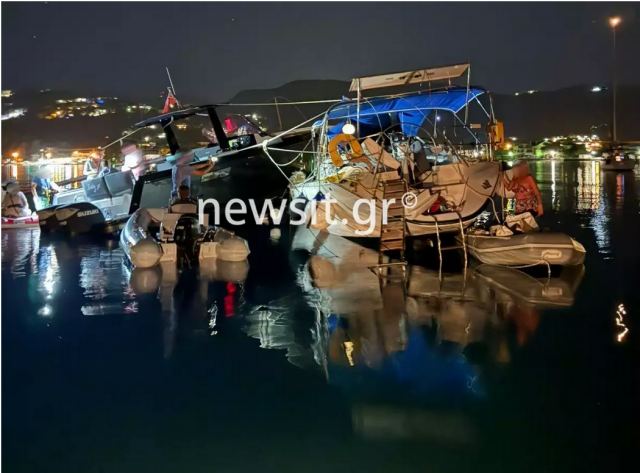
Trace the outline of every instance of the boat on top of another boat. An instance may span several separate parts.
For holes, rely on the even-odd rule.
[[[489,93],[485,89],[469,85],[469,63],[449,66],[353,79],[350,90],[357,96],[353,99],[344,99],[332,106],[311,126],[315,146],[311,168],[306,176],[298,172],[291,178],[290,193],[293,199],[302,197],[310,201],[333,198],[327,212],[318,207],[326,216],[317,223],[335,236],[381,238],[389,248],[396,248],[405,237],[458,232],[472,224],[485,208],[499,183],[501,164],[492,160],[492,145],[498,138],[501,128],[494,116]],[[414,86],[414,91],[364,98],[363,91],[400,86]],[[396,222],[389,226],[382,218],[383,201],[390,203],[387,215]],[[451,81],[462,76],[467,76],[466,86],[454,86]],[[373,201],[374,205],[358,205],[363,200]],[[409,205],[401,205],[402,196],[406,196]],[[267,150],[271,143],[267,139],[263,144]]]

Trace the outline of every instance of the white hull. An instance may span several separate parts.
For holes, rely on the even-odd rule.
[[[500,167],[498,162],[480,162],[468,166],[462,163],[441,165],[423,182],[425,188],[410,191],[416,196],[416,206],[405,210],[408,234],[412,236],[418,236],[460,231],[460,222],[465,228],[472,224],[484,209],[499,183]],[[379,238],[382,212],[381,191],[371,173],[362,173],[358,180],[338,183],[314,181],[292,186],[291,193],[294,198],[303,196],[312,202],[319,192],[336,200],[329,206],[330,212],[325,229],[331,234],[346,237],[366,237]],[[456,211],[452,211],[430,214],[426,211],[438,198],[445,199]],[[375,203],[375,223],[372,230],[368,222],[374,220],[371,216],[372,206],[367,204],[360,205],[356,213],[357,202],[362,199]],[[321,226],[324,222],[324,215],[319,215],[318,221]],[[323,210],[327,207],[320,201],[317,207]],[[356,216],[364,223],[358,223]]]

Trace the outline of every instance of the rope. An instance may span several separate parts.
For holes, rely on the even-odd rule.
[[[291,106],[300,105],[314,104],[331,103],[338,103],[343,100],[337,99],[327,99],[325,100],[299,101],[295,102],[278,102],[277,104],[273,102],[261,103],[225,103],[217,104],[217,106],[274,106],[293,105]]]

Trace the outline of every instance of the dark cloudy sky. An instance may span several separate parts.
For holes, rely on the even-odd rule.
[[[2,3],[2,87],[64,89],[134,97],[156,96],[166,85],[164,65],[170,66],[178,93],[187,100],[225,100],[241,89],[274,87],[295,79],[338,79],[471,60],[474,82],[500,93],[528,89],[552,89],[570,85],[608,83],[612,35],[605,18],[616,13],[624,18],[618,34],[620,82],[640,84],[640,8],[637,4],[561,3],[516,4],[492,3],[311,3],[303,4],[281,3]]]

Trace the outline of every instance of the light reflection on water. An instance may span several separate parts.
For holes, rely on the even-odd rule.
[[[542,225],[566,231],[585,245],[588,253],[585,273],[579,268],[546,278],[509,269],[479,266],[465,274],[447,274],[441,281],[432,269],[409,267],[406,291],[392,278],[382,281],[365,266],[378,255],[355,246],[340,249],[340,243],[326,242],[331,251],[311,261],[305,251],[318,242],[302,232],[295,250],[252,243],[252,265],[209,265],[202,274],[168,267],[132,271],[122,264],[122,254],[116,245],[40,240],[39,231],[2,231],[3,313],[17,305],[3,339],[5,356],[36,352],[21,368],[37,374],[40,392],[57,391],[60,399],[72,395],[59,380],[78,363],[83,369],[80,383],[70,384],[83,393],[85,372],[80,360],[86,356],[103,371],[116,386],[125,364],[139,364],[122,399],[135,398],[137,378],[152,378],[153,397],[161,397],[175,379],[161,369],[174,367],[185,375],[179,378],[179,393],[203,393],[203,399],[165,408],[177,419],[188,404],[202,406],[221,395],[230,410],[242,412],[246,409],[235,397],[248,404],[259,398],[267,411],[280,403],[288,405],[279,422],[299,403],[304,404],[297,413],[310,411],[324,398],[344,409],[322,414],[329,419],[346,414],[350,431],[358,438],[380,441],[370,455],[388,440],[411,439],[449,445],[506,445],[517,451],[513,434],[527,446],[555,434],[558,426],[542,429],[530,438],[527,433],[498,434],[499,425],[511,425],[511,417],[528,420],[530,426],[554,417],[543,411],[556,403],[560,412],[571,411],[577,399],[585,397],[586,412],[603,399],[587,389],[621,369],[588,365],[588,360],[611,358],[599,351],[609,342],[620,348],[632,346],[635,286],[622,274],[637,267],[636,241],[631,237],[637,229],[638,195],[636,174],[602,173],[597,162],[535,164],[546,212]],[[54,436],[47,421],[10,422],[25,429],[24,442],[39,450]],[[92,427],[99,432],[115,418],[134,417],[149,398],[146,389],[142,401],[129,408],[117,404]],[[201,385],[220,375],[221,365],[242,365],[220,385],[205,391]],[[63,416],[80,431],[73,419],[98,414],[93,403]],[[264,380],[255,398],[244,394],[245,377]],[[41,375],[50,355],[61,369],[50,379]],[[45,413],[49,408],[30,397],[23,408]],[[239,419],[225,422],[223,413],[211,421],[232,431]],[[480,405],[490,409],[488,424],[472,413]],[[210,450],[221,440],[199,432]],[[271,434],[281,440],[273,429],[258,441],[269,443]],[[159,452],[143,445],[145,459]],[[570,398],[569,402],[545,386],[553,386]],[[22,373],[9,379],[19,390]],[[151,406],[149,416],[140,423],[145,424],[157,414]],[[341,393],[336,400],[328,395],[328,388]],[[121,350],[128,355],[123,359],[110,359]],[[572,422],[589,417],[579,410]],[[196,443],[186,427],[181,435]],[[349,264],[342,263],[330,253],[339,253]],[[108,456],[96,446],[95,458]],[[112,432],[103,433],[102,442],[112,438]],[[201,419],[204,408],[192,416]],[[328,428],[326,439],[336,433]],[[618,378],[606,382],[621,384]]]

